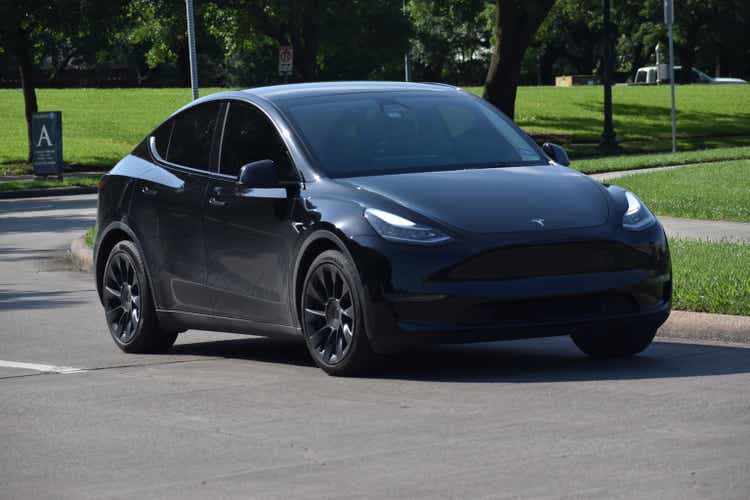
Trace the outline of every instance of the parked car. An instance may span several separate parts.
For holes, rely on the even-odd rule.
[[[563,148],[547,143],[542,149],[492,105],[456,87],[432,84],[352,82],[285,85],[214,94],[190,103],[163,122],[100,181],[95,262],[97,288],[114,343],[127,353],[168,350],[182,330],[193,329],[303,338],[316,365],[331,374],[360,373],[379,359],[378,355],[421,342],[467,342],[569,335],[584,352],[594,356],[629,356],[645,349],[671,311],[672,279],[668,243],[662,226],[635,194],[597,182],[571,168]]]
[[[747,81],[737,78],[711,77],[696,68],[691,68],[691,75],[688,83],[701,84],[746,84]],[[643,67],[638,69],[635,77],[634,84],[639,85],[655,85],[659,83],[669,83],[669,77],[660,78],[657,65],[656,66]],[[679,83],[684,81],[682,66],[675,66],[675,81]]]

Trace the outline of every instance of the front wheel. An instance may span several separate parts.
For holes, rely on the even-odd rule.
[[[605,358],[631,356],[639,353],[646,349],[652,342],[658,329],[652,326],[612,326],[606,331],[600,331],[594,332],[590,331],[575,333],[571,335],[574,342],[579,349],[590,356],[598,358]]]
[[[316,258],[308,270],[303,286],[300,313],[303,332],[308,350],[318,366],[330,375],[350,375],[363,373],[370,367],[375,357],[365,330],[364,309],[364,293],[356,267],[339,251],[325,251]]]

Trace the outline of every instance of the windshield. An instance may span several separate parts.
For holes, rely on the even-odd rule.
[[[277,102],[308,146],[325,175],[336,178],[422,171],[524,165],[539,163],[543,159],[533,142],[490,105],[461,93],[376,92],[343,94],[333,96],[288,98]]]

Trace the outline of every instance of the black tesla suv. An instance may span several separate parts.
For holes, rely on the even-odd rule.
[[[100,181],[95,258],[97,287],[114,342],[126,352],[166,351],[180,332],[190,329],[300,337],[319,367],[331,374],[352,374],[373,366],[383,353],[421,342],[467,342],[569,335],[584,352],[594,356],[629,356],[645,349],[670,313],[672,284],[670,256],[664,230],[648,208],[633,194],[615,186],[605,186],[569,168],[567,155],[558,145],[546,144],[541,148],[492,105],[458,88],[433,84],[346,82],[287,85],[213,94],[193,102],[172,114]]]

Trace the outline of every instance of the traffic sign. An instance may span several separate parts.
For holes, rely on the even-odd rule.
[[[60,110],[50,112],[36,112],[32,114],[32,162],[34,175],[42,176],[53,175],[61,176],[63,171],[62,122]]]
[[[292,74],[293,70],[293,48],[290,46],[280,46],[279,51],[279,75],[288,75]]]

